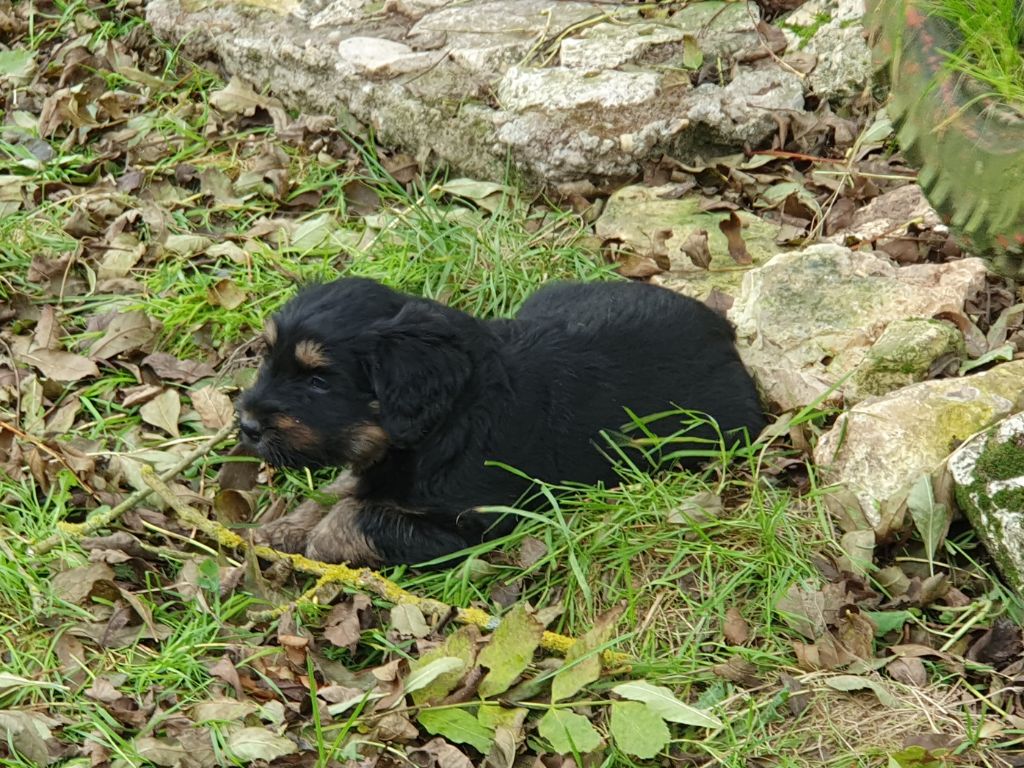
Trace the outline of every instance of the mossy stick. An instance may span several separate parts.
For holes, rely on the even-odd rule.
[[[474,625],[492,632],[498,625],[500,620],[477,608],[454,608],[437,600],[419,597],[405,590],[376,571],[368,568],[355,568],[316,561],[297,554],[285,553],[266,546],[253,544],[214,520],[207,517],[177,497],[160,477],[149,466],[142,468],[142,477],[152,491],[168,504],[182,522],[200,531],[223,547],[251,552],[258,557],[271,562],[286,562],[296,571],[319,577],[316,586],[305,594],[310,595],[323,584],[338,584],[373,594],[390,603],[415,605],[426,614],[435,617],[444,617],[454,614],[455,622]],[[545,630],[541,642],[543,648],[564,655],[575,642],[574,638]],[[628,666],[631,659],[627,654],[605,651],[602,656],[605,665],[610,668]]]

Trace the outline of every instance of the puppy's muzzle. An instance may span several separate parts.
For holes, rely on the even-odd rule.
[[[239,416],[239,427],[242,434],[247,441],[253,444],[258,443],[263,433],[263,428],[259,420],[246,411],[242,411]]]

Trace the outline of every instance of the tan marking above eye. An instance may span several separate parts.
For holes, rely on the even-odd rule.
[[[300,366],[310,369],[322,368],[328,364],[328,359],[326,355],[322,344],[312,340],[304,340],[297,343],[295,347],[295,357]]]
[[[268,347],[273,347],[277,340],[278,334],[277,327],[273,320],[274,319],[267,319],[264,325],[264,339]]]

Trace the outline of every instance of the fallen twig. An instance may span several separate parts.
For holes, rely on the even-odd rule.
[[[485,630],[495,630],[501,620],[477,608],[455,608],[439,601],[414,595],[377,572],[368,568],[353,569],[345,565],[329,564],[313,560],[300,555],[281,552],[270,547],[253,544],[216,521],[209,518],[177,497],[160,477],[149,466],[142,468],[142,477],[153,492],[168,504],[182,522],[198,530],[224,547],[250,552],[266,561],[287,563],[296,571],[319,577],[317,583],[299,599],[310,599],[322,585],[339,584],[376,595],[390,603],[415,605],[426,615],[441,618],[454,614],[454,620],[460,623],[475,625]],[[543,648],[564,655],[575,642],[574,638],[545,630],[541,642]],[[601,655],[607,668],[628,666],[631,660],[627,654],[606,651]]]
[[[135,491],[113,508],[96,510],[84,523],[73,523],[61,522],[57,524],[58,532],[37,543],[32,550],[37,554],[45,554],[60,542],[65,535],[80,538],[90,535],[100,529],[108,526],[126,512],[136,506],[154,493],[152,486]],[[234,430],[234,424],[227,424],[200,446],[184,456],[174,465],[159,475],[160,479],[164,481],[171,479],[208,453]],[[145,464],[142,472],[153,470]]]

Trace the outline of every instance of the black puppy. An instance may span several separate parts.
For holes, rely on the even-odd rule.
[[[626,409],[641,417],[682,408],[711,415],[731,444],[746,430],[754,438],[765,423],[754,384],[737,356],[729,323],[703,304],[659,287],[639,283],[553,284],[532,295],[513,320],[484,321],[430,300],[403,295],[367,279],[348,278],[304,289],[266,324],[267,354],[256,384],[240,400],[240,427],[245,440],[269,464],[288,466],[347,466],[351,469],[325,490],[341,497],[330,507],[309,500],[288,515],[257,530],[257,540],[323,561],[375,566],[426,561],[510,531],[516,521],[478,512],[480,506],[516,504],[530,488],[530,481],[487,462],[501,462],[536,480],[615,483],[616,476],[602,431],[617,433],[631,421]],[[672,435],[683,429],[681,415],[648,423],[653,434]],[[699,438],[717,439],[715,428],[705,424],[689,433]],[[698,460],[681,462],[692,469]]]

